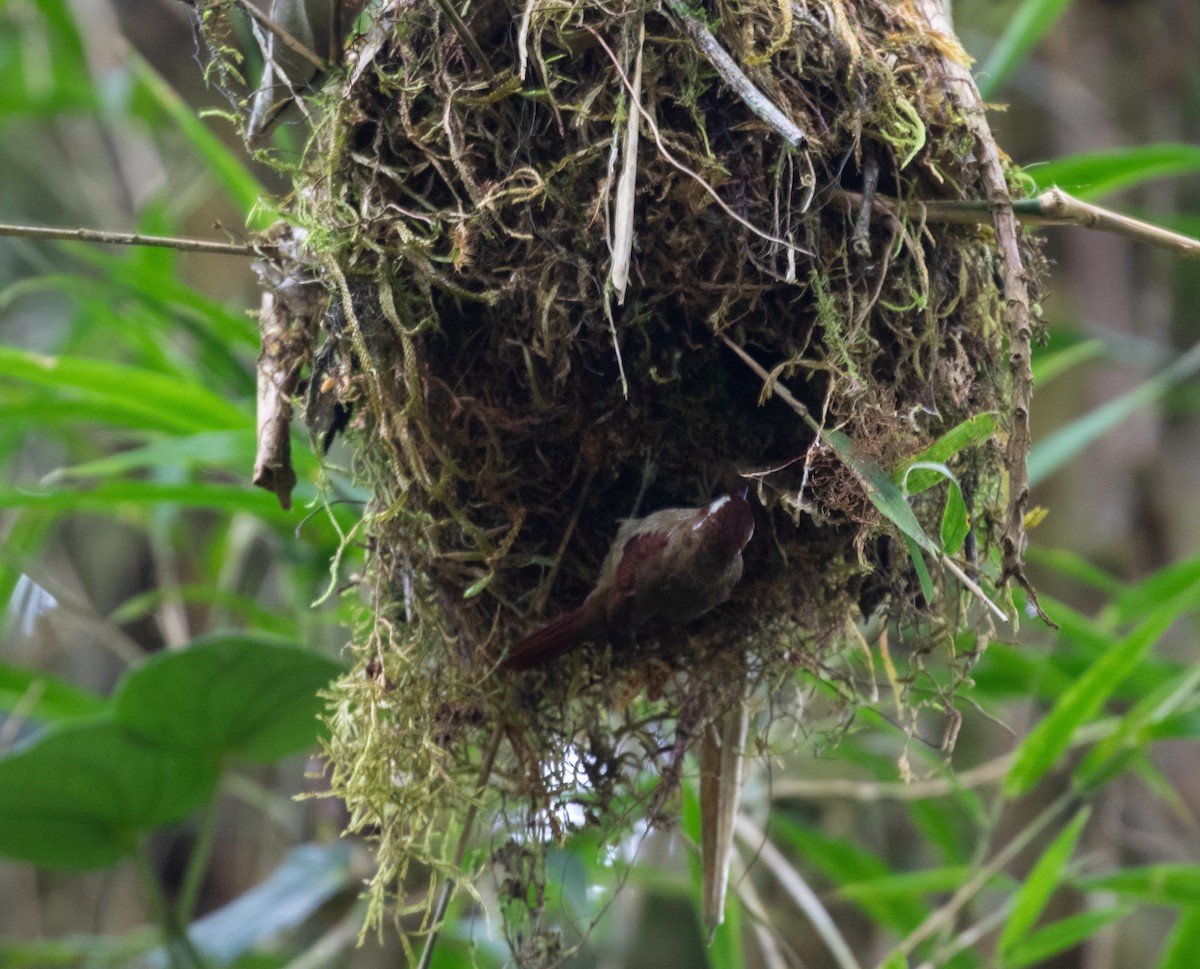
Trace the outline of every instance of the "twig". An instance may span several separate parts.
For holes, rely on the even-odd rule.
[[[859,212],[854,227],[851,243],[855,253],[865,258],[870,256],[870,244],[869,233],[872,205],[879,176],[879,163],[877,158],[872,155],[865,160],[863,170],[863,188]]]
[[[943,797],[960,790],[985,786],[1001,782],[1012,765],[1013,754],[1005,754],[954,776],[940,777],[909,783],[843,779],[816,780],[796,779],[776,780],[772,786],[772,798],[778,800],[802,798],[841,798],[869,803],[887,800],[908,802]]]
[[[1013,201],[1013,211],[1018,220],[1025,226],[1078,226],[1117,234],[1141,243],[1167,249],[1187,258],[1200,258],[1200,240],[1078,199],[1057,188],[1052,188],[1034,197]],[[897,220],[910,216],[917,220],[941,223],[971,225],[980,224],[992,220],[989,202],[973,200],[939,200],[923,202],[916,200],[907,203],[875,195],[872,207]],[[858,208],[863,205],[863,194],[843,190],[839,195],[849,208]]]
[[[1075,792],[1069,791],[1061,795],[1020,831],[966,882],[962,885],[946,903],[931,913],[889,954],[889,959],[899,953],[905,956],[910,954],[924,941],[954,921],[961,909],[1042,832],[1053,820],[1079,802]]]
[[[687,32],[700,50],[724,80],[753,112],[793,148],[800,148],[807,142],[807,135],[749,80],[729,54],[701,20],[695,16],[682,0],[668,0],[668,6],[679,19]]]
[[[113,232],[82,228],[62,228],[4,223],[0,223],[0,236],[51,239],[129,245],[139,245],[169,248],[177,250],[241,256],[255,256],[255,251],[252,245],[172,237]]]
[[[487,786],[503,734],[502,728],[498,725],[494,729],[487,749],[482,757],[477,777],[475,794],[464,817],[462,831],[455,849],[452,865],[455,870],[460,869],[478,814],[480,801]],[[435,907],[430,930],[420,957],[414,969],[429,969],[433,954],[444,918],[457,887],[457,881],[452,877],[447,879]]]
[[[762,860],[784,890],[802,910],[830,951],[836,965],[842,969],[860,969],[860,965],[829,913],[817,896],[774,844],[745,815],[739,815],[736,822],[738,836],[746,843],[754,846]]]
[[[589,25],[584,24],[584,29],[591,33],[610,58],[627,91],[633,95],[632,100],[654,136],[657,149],[665,161],[682,173],[690,177],[708,193],[725,214],[760,238],[789,250],[806,255],[813,255],[810,251],[762,230],[734,211],[721,197],[714,187],[695,171],[674,157],[665,145],[661,132],[654,118],[638,101],[635,90],[612,49],[600,34]]]
[[[945,55],[941,58],[949,92],[957,98],[961,111],[976,140],[980,158],[980,176],[988,198],[1002,270],[1002,288],[1005,304],[1004,316],[1009,335],[1009,362],[1012,381],[1011,400],[1011,420],[1005,458],[1009,479],[1009,496],[1001,542],[1001,584],[1011,579],[1025,591],[1028,604],[1050,627],[1057,628],[1039,605],[1035,590],[1025,574],[1023,559],[1026,541],[1025,518],[1030,498],[1027,461],[1031,445],[1030,418],[1033,383],[1031,364],[1032,325],[1029,289],[1020,249],[1019,230],[1000,154],[986,122],[984,104],[964,59],[960,61]],[[949,44],[955,41],[946,0],[915,0],[931,28]]]
[[[239,3],[240,8],[261,27],[272,34],[291,50],[302,58],[310,62],[317,71],[324,71],[327,66],[326,62],[317,54],[300,41],[283,26],[266,14],[259,10],[249,2]]]

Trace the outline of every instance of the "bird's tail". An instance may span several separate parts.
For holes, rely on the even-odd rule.
[[[581,607],[564,613],[544,627],[516,643],[502,662],[501,668],[510,671],[525,671],[546,665],[597,635],[594,611],[586,603]]]

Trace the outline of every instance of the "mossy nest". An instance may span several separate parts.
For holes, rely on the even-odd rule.
[[[962,53],[901,3],[744,0],[707,3],[484,2],[455,17],[433,0],[405,0],[368,13],[312,107],[316,121],[289,206],[304,251],[273,249],[274,279],[315,278],[329,295],[310,316],[290,322],[290,353],[307,365],[306,417],[319,435],[345,425],[358,474],[374,494],[363,520],[369,605],[353,640],[357,664],[331,694],[333,789],[351,805],[354,827],[378,839],[377,900],[432,917],[424,875],[456,877],[489,859],[506,867],[500,893],[520,911],[508,923],[514,946],[532,962],[554,953],[537,928],[544,843],[588,825],[613,839],[641,819],[666,823],[693,738],[750,688],[766,694],[802,674],[850,713],[874,681],[862,653],[842,648],[872,616],[915,649],[899,688],[919,678],[933,646],[947,645],[941,674],[927,680],[942,704],[963,668],[954,637],[987,613],[930,555],[920,568],[886,509],[888,488],[920,456],[944,466],[908,483],[912,510],[929,535],[941,535],[948,493],[961,493],[973,532],[950,547],[964,574],[994,578],[1007,489],[1003,442],[1010,411],[1009,346],[992,229],[920,221],[904,202],[984,199],[976,131],[948,91],[944,67]],[[748,484],[758,526],[732,599],[689,626],[644,626],[633,650],[584,649],[543,671],[515,676],[496,667],[514,641],[585,597],[622,518],[673,505],[696,505]],[[481,826],[488,851],[463,855],[478,804],[495,822]],[[623,218],[631,217],[633,249],[621,284]],[[772,105],[795,131],[762,116]]]

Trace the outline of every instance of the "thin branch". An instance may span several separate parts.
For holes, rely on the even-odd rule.
[[[299,56],[312,64],[317,71],[324,71],[327,66],[326,62],[317,54],[311,50],[284,27],[269,16],[256,8],[253,4],[247,2],[238,4],[240,8],[252,19],[256,21],[263,29],[271,33],[287,47]]]
[[[758,856],[772,873],[780,885],[809,919],[817,933],[828,948],[836,965],[841,969],[860,969],[860,965],[836,924],[816,894],[807,884],[796,869],[755,824],[742,814],[736,818],[737,836],[758,852]]]
[[[482,756],[476,783],[475,797],[471,802],[464,817],[462,831],[451,863],[455,870],[461,867],[475,824],[479,809],[479,802],[485,792],[503,734],[502,728],[498,725],[494,730],[487,749]],[[449,877],[435,906],[430,930],[420,957],[414,969],[429,969],[440,930],[450,903],[457,888],[457,880]]]
[[[668,0],[668,6],[679,19],[692,40],[728,85],[755,114],[794,148],[801,148],[808,141],[805,133],[747,78],[735,61],[701,20],[694,15],[683,0]]]
[[[255,256],[255,250],[251,245],[174,237],[112,232],[82,228],[74,229],[4,223],[0,223],[0,236],[64,240],[113,244],[150,246],[205,253],[244,256]]]
[[[1012,381],[1010,425],[1005,457],[1009,480],[1009,496],[1001,542],[1001,584],[1011,579],[1025,591],[1028,605],[1050,626],[1057,628],[1040,607],[1034,587],[1025,574],[1023,558],[1026,544],[1025,519],[1030,499],[1027,463],[1031,442],[1030,417],[1033,383],[1031,364],[1032,322],[1027,272],[1021,255],[1019,230],[1000,152],[985,119],[985,106],[965,61],[946,56],[941,59],[948,91],[955,100],[976,140],[980,163],[980,178],[987,195],[1001,268],[1004,315],[1009,337],[1009,364]],[[941,35],[944,43],[957,46],[946,0],[915,0],[931,29]]]
[[[909,783],[845,779],[813,780],[791,778],[776,780],[772,786],[772,798],[779,800],[802,798],[820,799],[833,797],[870,803],[886,800],[909,802],[943,797],[960,790],[985,786],[1001,782],[1006,775],[1014,758],[1013,754],[1006,754],[958,774]]]
[[[1034,197],[1013,201],[1013,212],[1023,226],[1075,226],[1113,233],[1141,243],[1167,249],[1186,258],[1200,258],[1200,240],[1078,199],[1057,188],[1052,188]],[[913,220],[949,224],[976,225],[992,221],[989,202],[977,200],[945,200],[901,202],[895,199],[876,195],[872,201],[874,209],[898,221],[910,216]],[[863,194],[841,190],[837,196],[851,210],[863,205]]]

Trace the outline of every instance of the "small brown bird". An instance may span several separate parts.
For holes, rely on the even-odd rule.
[[[584,643],[607,640],[616,645],[629,645],[634,632],[647,621],[658,618],[674,623],[687,623],[727,600],[743,571],[742,551],[754,533],[753,514],[744,492],[720,497],[704,508],[667,508],[640,519],[624,521],[605,559],[596,586],[581,606],[565,613],[515,645],[501,664],[505,670],[522,671],[543,666]]]

